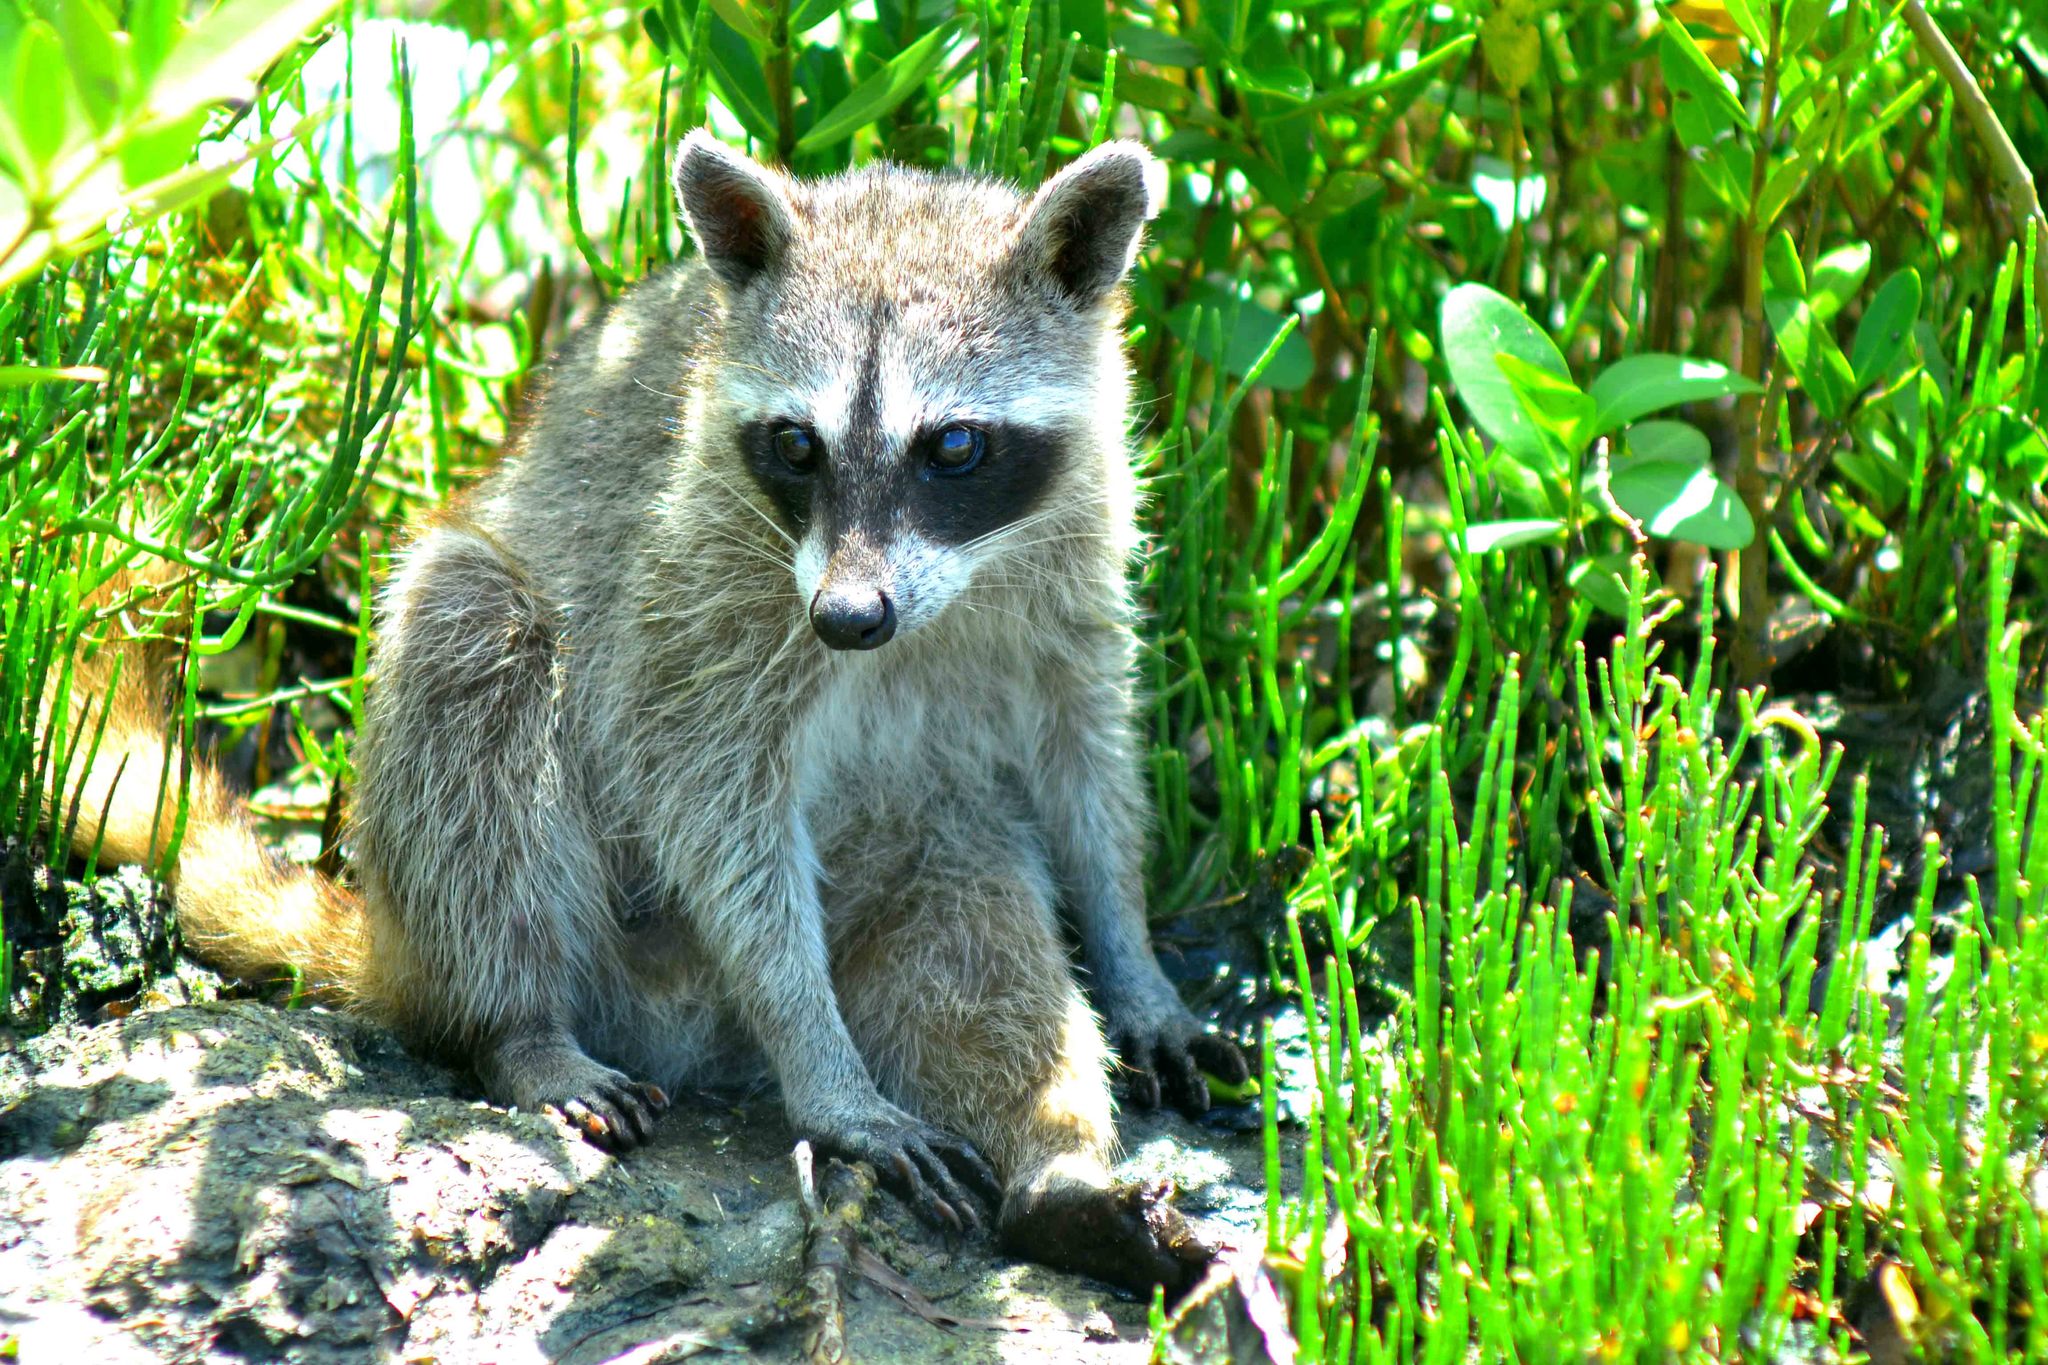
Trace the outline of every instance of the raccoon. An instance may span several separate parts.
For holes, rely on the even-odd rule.
[[[793,1128],[827,1152],[865,1161],[934,1224],[993,1228],[1007,1250],[1136,1288],[1187,1285],[1206,1254],[1153,1190],[1113,1185],[1112,1049],[1138,1105],[1206,1106],[1204,1071],[1242,1082],[1243,1053],[1196,1022],[1162,974],[1149,943],[1140,868],[1149,815],[1133,713],[1135,480],[1130,463],[1122,282],[1160,197],[1160,167],[1135,143],[1098,146],[1029,195],[991,179],[877,165],[805,183],[753,162],[700,130],[680,146],[673,184],[699,256],[626,290],[552,365],[502,467],[423,525],[382,592],[351,831],[361,899],[261,860],[223,795],[203,782],[177,890],[190,941],[229,968],[252,974],[298,963],[317,992],[388,1023],[419,1049],[469,1065],[495,1102],[557,1110],[601,1146],[644,1143],[675,1088],[774,1077]]]

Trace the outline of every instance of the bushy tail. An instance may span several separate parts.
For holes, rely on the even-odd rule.
[[[186,821],[175,864],[167,873],[184,944],[203,961],[226,974],[253,981],[278,981],[298,970],[307,997],[329,1003],[347,1003],[366,953],[364,921],[355,898],[324,877],[280,858],[263,845],[246,810],[210,766],[193,759]],[[96,651],[82,649],[74,660],[68,724],[81,745],[89,744],[104,703],[108,708],[104,733],[89,771],[50,797],[51,828],[72,827],[72,848],[82,854],[99,844],[101,864],[134,863],[154,866],[173,836],[182,763],[174,753],[166,763],[167,664],[162,649],[125,638],[116,625]],[[119,658],[119,679],[110,700],[106,691]],[[159,803],[160,779],[168,789]]]

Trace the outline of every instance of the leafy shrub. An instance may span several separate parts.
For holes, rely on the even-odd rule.
[[[806,175],[880,156],[1033,180],[1107,135],[1142,135],[1170,166],[1170,195],[1130,289],[1151,547],[1144,565],[1158,912],[1239,913],[1234,996],[1282,997],[1315,1014],[1314,1107],[1299,1198],[1274,1197],[1269,1263],[1308,1355],[1373,1359],[1815,1356],[1867,1347],[1873,1322],[1956,1358],[2048,1357],[2039,1181],[2044,1104],[2041,637],[2047,243],[2025,168],[2048,165],[2048,30],[2027,5],[1705,0],[1654,9],[1576,1],[1248,0],[1244,3],[664,0],[638,11],[447,0],[427,25],[283,0],[241,0],[189,17],[167,0],[0,0],[0,537],[11,571],[0,596],[0,831],[21,838],[93,740],[34,722],[76,639],[119,614],[85,599],[135,555],[164,553],[190,572],[154,621],[190,649],[182,728],[252,752],[264,809],[330,832],[351,780],[346,739],[365,684],[364,598],[399,524],[491,466],[535,360],[609,292],[689,251],[666,194],[667,146],[701,121]],[[1896,802],[1833,742],[1831,711],[1951,696],[1955,678],[1985,721],[1966,818]],[[433,119],[412,138],[398,48]],[[1871,933],[1902,926],[1891,975]]]

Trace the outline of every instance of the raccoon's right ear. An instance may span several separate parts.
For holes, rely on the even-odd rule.
[[[1101,145],[1082,156],[1042,186],[1026,205],[1017,249],[1026,267],[1072,305],[1085,309],[1097,303],[1118,285],[1134,260],[1144,223],[1157,215],[1163,196],[1165,173],[1159,162],[1140,143],[1122,140]]]
[[[685,138],[675,160],[673,177],[676,196],[691,234],[712,270],[728,285],[740,289],[773,266],[785,251],[794,232],[795,217],[785,178],[725,146],[707,129],[699,128]]]

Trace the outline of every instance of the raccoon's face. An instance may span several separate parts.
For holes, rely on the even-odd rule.
[[[1136,144],[1112,143],[1079,160],[1027,201],[997,182],[877,167],[822,182],[795,183],[695,133],[685,143],[675,173],[683,209],[726,303],[716,381],[719,408],[742,465],[794,542],[790,565],[816,635],[832,649],[871,649],[938,617],[980,572],[1043,537],[1036,529],[1103,496],[1104,456],[1122,460],[1123,374],[1113,295],[1135,252],[1143,222],[1156,211],[1156,162]]]

